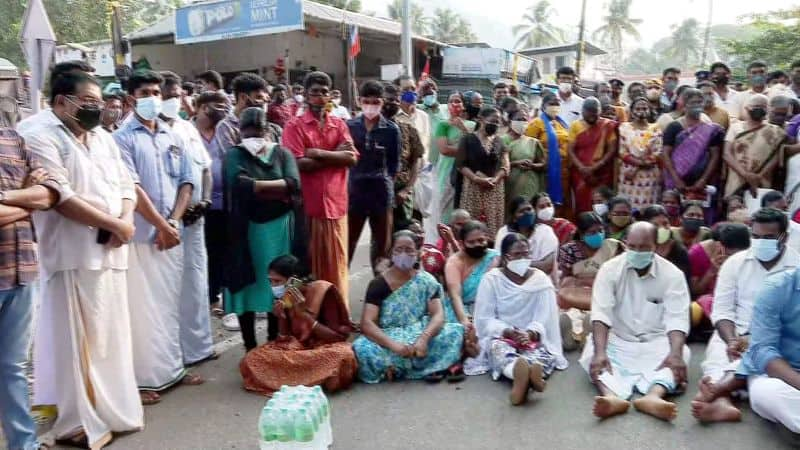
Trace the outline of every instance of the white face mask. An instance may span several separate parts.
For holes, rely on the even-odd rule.
[[[280,285],[276,286],[272,286],[271,288],[274,298],[278,299],[282,298],[286,291],[286,285]]]
[[[341,102],[341,98],[334,98],[333,100],[332,98],[332,103],[337,106],[340,106]]]
[[[511,126],[512,131],[519,135],[524,135],[528,122],[526,121],[518,121],[514,120],[516,121],[511,121],[510,128]]]
[[[253,155],[256,155],[260,152],[266,147],[267,143],[266,139],[262,137],[251,137],[242,139],[241,146],[245,148],[249,152]]]
[[[381,109],[381,105],[363,105],[362,110],[365,117],[370,120],[374,119],[380,115]]]
[[[162,110],[162,101],[160,97],[154,96],[148,96],[150,97],[136,98],[136,112],[143,120],[150,121],[154,120],[158,117]]]
[[[526,274],[530,267],[532,260],[526,258],[524,259],[519,259],[507,262],[506,267],[510,271],[522,277]]]
[[[607,204],[603,203],[598,203],[600,204],[593,204],[592,207],[595,213],[600,216],[604,216],[608,212],[608,208]]]
[[[555,211],[554,207],[550,206],[542,209],[537,212],[537,216],[539,220],[544,221],[549,221],[553,219]]]
[[[294,96],[294,98],[295,102],[299,103],[303,103],[304,99],[304,96],[300,94],[298,94]]]
[[[175,97],[163,101],[161,107],[161,114],[170,119],[177,119],[181,106],[180,98]]]
[[[559,92],[563,94],[567,94],[572,92],[572,83],[568,83],[564,82],[565,83],[560,83],[558,84],[558,88]]]

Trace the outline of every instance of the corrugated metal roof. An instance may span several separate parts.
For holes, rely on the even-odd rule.
[[[401,24],[393,20],[369,16],[368,15],[346,11],[333,7],[310,1],[304,0],[303,6],[306,19],[313,19],[336,23],[344,23],[357,25],[362,30],[370,30],[399,36],[401,32]],[[174,35],[174,12],[144,28],[133,32],[127,35],[127,39],[133,42],[168,37]],[[414,35],[414,39],[430,42],[443,46],[449,46],[448,44],[439,42],[419,35]],[[211,2],[196,2],[196,4],[209,3]]]
[[[562,51],[577,51],[578,42],[562,44],[546,47],[540,47],[518,50],[518,52],[524,55],[536,55],[546,53],[550,53]],[[585,48],[586,52],[592,55],[600,55],[608,53],[605,50],[585,40]]]

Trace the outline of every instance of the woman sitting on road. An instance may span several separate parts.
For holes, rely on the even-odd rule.
[[[591,309],[591,290],[596,274],[603,263],[616,256],[624,250],[622,243],[616,239],[606,238],[602,219],[597,214],[590,212],[579,213],[576,219],[578,230],[574,240],[569,242],[561,247],[558,254],[558,261],[561,279],[558,294],[559,306],[564,310],[576,309],[582,313],[570,314],[583,320],[583,330],[577,333],[573,332],[572,321],[566,313],[562,314],[561,321],[562,325],[561,329],[565,350],[571,350],[576,348],[577,344],[589,331],[588,314],[581,314]]]
[[[549,195],[544,191],[533,196],[530,201],[535,210],[537,222],[545,224],[552,228],[558,239],[560,246],[572,240],[576,227],[571,221],[560,217],[555,217],[555,209]]]
[[[276,341],[267,343],[247,353],[240,364],[245,389],[265,395],[270,395],[284,385],[321,385],[328,393],[349,387],[356,375],[357,365],[351,344],[346,341],[353,330],[344,300],[334,285],[326,281],[299,282],[298,259],[290,255],[284,255],[273,260],[269,267],[269,278],[273,295],[277,300],[274,306],[275,314],[278,318],[278,337]]]
[[[711,238],[711,230],[705,224],[705,215],[703,207],[700,201],[689,200],[684,202],[681,207],[681,223],[679,227],[672,227],[672,231],[675,239],[680,239],[685,248],[691,248],[691,246]]]
[[[358,376],[365,383],[378,383],[384,380],[405,379],[419,379],[434,376],[441,380],[441,373],[460,360],[465,327],[457,323],[446,323],[441,301],[443,294],[441,285],[427,272],[416,269],[420,250],[413,233],[403,229],[394,234],[391,252],[392,264],[390,268],[371,281],[368,287],[361,322],[362,335],[352,344],[358,363]]]
[[[664,207],[660,205],[651,205],[643,211],[641,219],[643,221],[649,222],[657,227],[656,252],[658,255],[668,260],[684,273],[688,285],[690,281],[690,273],[691,271],[688,257],[688,253],[682,242],[676,239],[670,228],[669,217]]]
[[[502,241],[509,233],[520,233],[528,239],[530,253],[528,257],[532,260],[532,266],[550,274],[554,274],[555,264],[559,243],[558,238],[550,226],[538,220],[533,206],[530,201],[522,197],[516,197],[510,203],[511,213],[510,222],[499,230],[495,238],[495,249],[499,252]],[[544,198],[550,199],[544,193]],[[533,198],[541,198],[537,196]]]
[[[529,243],[525,237],[517,233],[511,233],[504,238],[501,244],[502,256],[502,267],[490,270],[481,281],[476,302],[475,321],[482,353],[476,358],[467,360],[464,371],[472,376],[490,371],[493,379],[498,380],[501,375],[514,381],[510,399],[513,405],[518,405],[526,401],[529,388],[541,393],[546,387],[545,379],[556,369],[563,370],[569,365],[563,355],[558,320],[558,307],[552,282],[547,274],[531,266]]]

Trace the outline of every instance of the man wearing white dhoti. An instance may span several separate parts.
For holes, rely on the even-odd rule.
[[[751,248],[728,258],[720,269],[715,289],[711,319],[716,329],[706,348],[706,356],[702,366],[704,376],[699,383],[700,390],[692,403],[693,415],[702,422],[737,421],[741,420],[741,413],[733,404],[728,395],[713,396],[716,383],[725,386],[732,382],[740,363],[740,356],[748,346],[752,314],[757,295],[769,275],[798,267],[800,263],[800,255],[787,246],[788,219],[781,210],[765,207],[753,215]]]
[[[144,404],[152,404],[160,401],[159,392],[181,381],[187,384],[200,384],[203,379],[185,372],[180,337],[180,298],[183,269],[183,248],[180,241],[180,222],[191,200],[193,188],[188,154],[182,142],[158,116],[161,112],[161,85],[163,78],[154,71],[136,71],[128,83],[129,101],[135,105],[133,117],[122,125],[113,135],[122,152],[123,158],[137,185],[136,230],[129,254],[128,289],[136,378]]]
[[[36,213],[34,217],[41,251],[43,282],[41,316],[37,328],[34,350],[35,403],[55,404],[59,413],[51,431],[58,440],[92,449],[101,448],[110,442],[114,433],[138,430],[143,427],[143,413],[137,390],[134,372],[126,280],[128,242],[134,234],[133,213],[136,197],[132,178],[111,135],[98,126],[103,102],[98,82],[86,74],[66,74],[56,80],[51,88],[51,110],[24,134],[28,147],[56,179],[62,180],[58,204],[54,209]]]
[[[751,409],[765,419],[782,424],[792,432],[800,434],[800,269],[791,269],[771,276],[766,280],[765,285],[758,295],[752,313],[750,345],[743,357],[739,373],[748,376],[748,381]]]
[[[182,243],[184,258],[180,305],[180,338],[184,363],[189,366],[214,356],[208,299],[208,257],[205,244],[204,221],[204,214],[211,201],[212,180],[211,175],[211,160],[199,133],[193,124],[179,117],[181,101],[181,78],[172,72],[160,72],[164,79],[162,90],[163,105],[161,117],[182,141],[187,152],[191,171],[191,183],[198,188],[193,189],[190,205],[183,218]]]
[[[627,251],[603,264],[598,272],[593,286],[591,314],[593,333],[587,340],[580,362],[601,394],[595,398],[593,412],[597,417],[604,418],[627,412],[630,405],[628,400],[636,390],[644,396],[633,401],[634,408],[642,412],[664,420],[674,420],[677,416],[677,405],[663,399],[665,395],[678,393],[686,381],[686,366],[691,356],[684,340],[688,331],[690,297],[684,274],[670,262],[655,254],[656,230],[650,223],[638,222],[630,227],[627,239]]]

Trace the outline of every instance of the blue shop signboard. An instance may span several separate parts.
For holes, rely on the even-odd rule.
[[[175,15],[175,43],[185,44],[230,39],[257,35],[278,33],[304,29],[302,0],[225,0],[216,2],[191,5],[177,9]]]

